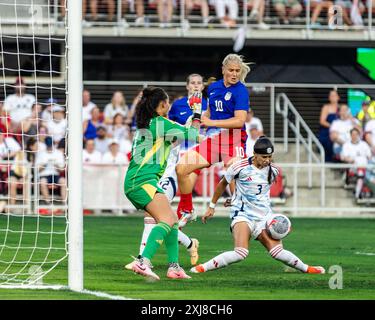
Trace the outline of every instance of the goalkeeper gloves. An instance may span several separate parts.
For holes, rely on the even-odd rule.
[[[192,121],[198,121],[200,122],[202,110],[202,93],[200,92],[194,92],[188,99],[188,103],[190,107],[193,111],[193,116]]]

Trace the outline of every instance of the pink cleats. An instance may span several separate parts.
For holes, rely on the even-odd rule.
[[[152,268],[151,263],[145,258],[140,258],[142,259],[137,259],[133,266],[132,265],[132,270],[136,273],[141,275],[147,278],[154,280],[160,280],[159,276],[153,272],[151,268]]]
[[[185,273],[185,271],[180,267],[178,263],[171,263],[168,269],[167,273],[167,277],[171,279],[190,279],[191,277]]]
[[[323,267],[319,266],[308,266],[308,268],[306,272],[306,273],[315,274],[325,274],[325,269]]]

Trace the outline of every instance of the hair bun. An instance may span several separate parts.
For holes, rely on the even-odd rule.
[[[142,97],[144,98],[148,98],[150,95],[151,97],[152,91],[150,88],[145,88],[142,93]]]

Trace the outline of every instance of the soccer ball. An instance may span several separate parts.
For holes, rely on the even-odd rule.
[[[291,223],[290,221],[285,215],[281,214],[274,214],[267,220],[266,225],[266,229],[268,233],[273,239],[278,240],[282,239],[288,235],[291,229]]]

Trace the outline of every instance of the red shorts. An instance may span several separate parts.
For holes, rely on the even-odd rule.
[[[224,130],[217,134],[207,138],[198,145],[192,148],[193,150],[200,154],[203,157],[211,164],[217,163],[223,161],[225,165],[234,157],[240,157],[242,158],[246,156],[245,150],[247,135],[245,131],[240,129],[232,129],[230,130]]]

